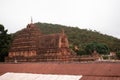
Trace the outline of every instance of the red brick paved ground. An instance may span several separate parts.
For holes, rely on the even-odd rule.
[[[6,63],[6,64],[1,63],[0,66],[0,74],[3,74],[7,72],[13,72],[28,73],[38,73],[43,74],[41,73],[46,74],[67,74],[72,75],[70,74],[75,75],[73,74],[78,75],[93,76],[103,76],[108,77],[110,76],[115,77],[119,76],[120,78],[120,63],[24,63],[12,64],[8,63],[10,64]]]

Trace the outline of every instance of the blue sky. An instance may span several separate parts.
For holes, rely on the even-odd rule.
[[[106,34],[111,35],[120,39],[120,0],[0,0],[0,24],[2,24],[4,25],[7,30],[8,28],[9,33],[13,33],[23,28],[25,28],[28,23],[30,23],[30,19],[32,15],[33,21],[34,22],[43,22],[56,24],[60,24],[70,26],[77,26],[82,29],[89,29],[96,30],[104,34]]]

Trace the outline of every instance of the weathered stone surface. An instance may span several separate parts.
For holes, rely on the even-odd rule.
[[[68,61],[72,60],[72,57],[76,56],[74,55],[73,54],[69,48],[69,45],[67,37],[64,32],[64,31],[63,29],[61,33],[54,34],[50,34],[46,35],[42,34],[40,30],[35,24],[31,23],[32,24],[28,24],[27,27],[17,32],[11,45],[11,47],[9,51],[9,55],[6,59],[6,62],[12,62],[17,60],[17,61],[21,62],[25,62],[30,61],[30,62],[37,61]]]

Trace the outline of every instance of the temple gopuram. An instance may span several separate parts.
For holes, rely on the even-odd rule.
[[[64,32],[64,30],[61,31],[61,33],[51,34],[47,34],[49,35],[42,34],[42,33],[38,27],[33,23],[31,21],[31,23],[27,25],[27,27],[17,32],[16,33],[13,41],[10,48],[8,58],[7,56],[5,62],[13,62],[17,61],[18,62],[34,62],[55,61],[74,61],[74,59],[76,55],[77,54],[73,53],[69,47],[69,45],[67,37]]]

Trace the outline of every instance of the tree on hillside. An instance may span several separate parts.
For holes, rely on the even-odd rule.
[[[91,54],[95,51],[97,51],[97,53],[102,54],[108,54],[109,53],[109,49],[105,44],[93,42],[94,43],[90,43],[86,46],[85,50],[87,54]]]
[[[101,33],[96,31],[84,29],[81,29],[77,27],[66,26],[57,24],[53,24],[43,23],[38,22],[38,23],[35,24],[42,30],[40,31],[44,33],[42,34],[49,34],[58,33],[62,30],[60,29],[64,29],[69,41],[69,43],[72,45],[69,47],[76,45],[77,43],[77,45],[80,49],[82,51],[84,50],[86,45],[92,42],[104,43],[108,46],[110,50],[115,52],[120,51],[120,46],[119,48],[120,44],[120,39],[114,38],[116,37],[109,36],[105,34],[101,34]]]
[[[120,52],[117,52],[116,55],[119,60],[120,60]]]
[[[7,34],[7,30],[5,30],[3,25],[0,24],[0,62],[3,62],[5,57],[8,55],[8,51],[11,40],[11,36]]]

